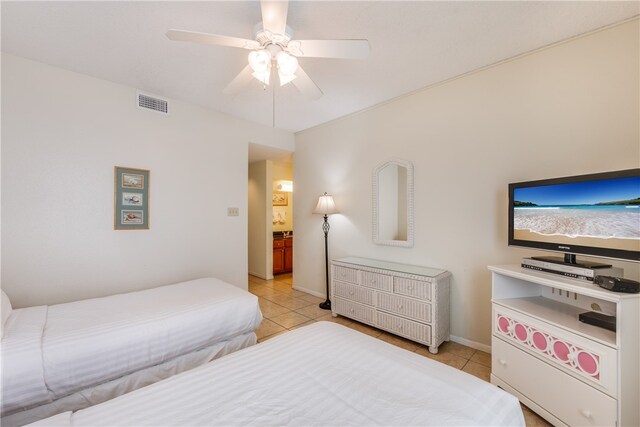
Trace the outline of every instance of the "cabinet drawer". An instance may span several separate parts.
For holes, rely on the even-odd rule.
[[[617,350],[572,333],[553,325],[499,305],[493,304],[493,335],[505,341],[539,356],[548,363],[600,389],[613,397],[617,397]]]
[[[375,324],[376,312],[374,308],[339,298],[335,298],[332,305],[335,313],[370,324]]]
[[[273,242],[273,248],[283,248],[284,246],[284,239],[274,239]]]
[[[341,266],[337,266],[333,265],[333,278],[341,281],[346,282],[357,284],[358,282],[358,270]]]
[[[568,425],[591,426],[616,426],[616,415],[617,407],[616,400],[590,386],[564,373],[558,369],[542,361],[520,349],[494,336],[492,344],[492,374],[507,383],[519,392],[539,405]]]
[[[374,305],[374,292],[373,290],[356,285],[349,284],[338,281],[334,281],[333,285],[334,287],[334,295],[345,299],[369,305]]]
[[[392,288],[392,276],[364,271],[362,273],[362,280],[361,284],[367,287],[379,290],[391,292]]]
[[[422,281],[403,278],[398,277],[394,277],[393,290],[394,293],[429,301],[431,300],[431,283],[426,281]]]
[[[396,334],[430,346],[431,326],[422,324],[398,317],[379,311],[377,314],[377,321],[376,326]]]
[[[431,305],[427,303],[414,300],[407,298],[380,292],[377,296],[377,307],[380,309],[404,316],[424,322],[431,322]]]

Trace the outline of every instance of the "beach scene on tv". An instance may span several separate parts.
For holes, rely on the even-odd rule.
[[[604,180],[540,186],[514,189],[514,239],[521,240],[585,246],[594,246],[621,250],[640,251],[640,177],[630,177]]]

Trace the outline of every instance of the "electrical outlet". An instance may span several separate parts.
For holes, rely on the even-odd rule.
[[[227,215],[230,216],[239,216],[239,208],[237,207],[228,207],[227,211]]]

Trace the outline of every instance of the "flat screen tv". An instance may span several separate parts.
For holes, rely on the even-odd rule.
[[[540,257],[548,261],[576,264],[575,254],[626,260],[640,262],[640,169],[627,170],[509,184],[509,245],[561,252],[565,253],[564,258]]]

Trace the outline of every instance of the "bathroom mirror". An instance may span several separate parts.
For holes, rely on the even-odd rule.
[[[382,164],[373,171],[373,235],[374,243],[382,245],[413,247],[413,166],[411,162],[397,159],[393,159]]]

